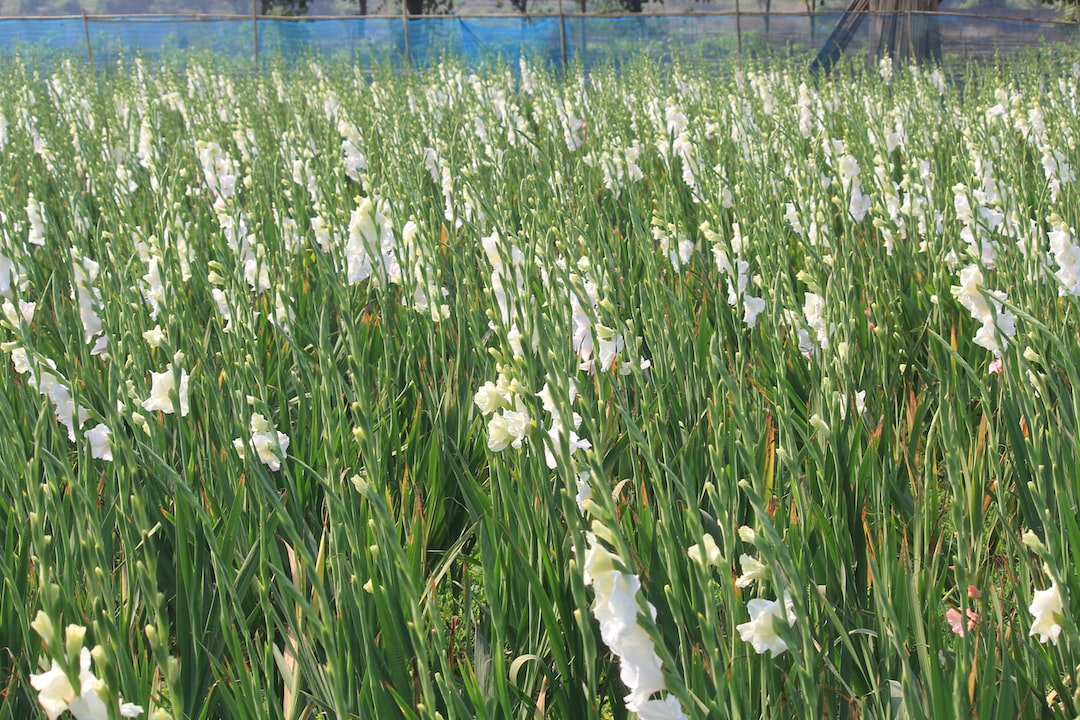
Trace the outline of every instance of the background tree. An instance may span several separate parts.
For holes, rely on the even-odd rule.
[[[593,11],[598,12],[618,12],[641,13],[650,2],[650,0],[598,0],[593,4]],[[586,8],[587,0],[578,0],[578,4],[581,12],[587,12]],[[663,4],[663,0],[651,0],[657,4]]]
[[[442,14],[448,14],[452,12],[454,7],[454,0],[405,0],[407,10],[409,15]]]
[[[260,15],[293,16],[302,16],[308,14],[308,8],[309,0],[260,0]]]

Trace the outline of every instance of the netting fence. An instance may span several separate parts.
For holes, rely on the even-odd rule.
[[[449,52],[471,63],[499,57],[513,64],[521,57],[558,64],[578,63],[586,67],[642,55],[661,62],[681,53],[719,59],[742,53],[812,58],[844,14],[840,12],[795,13],[723,12],[683,15],[603,15],[580,13],[528,16],[380,16],[305,18],[246,16],[81,16],[25,18],[0,18],[0,52],[55,52],[88,57],[100,64],[132,56],[157,57],[194,50],[267,62],[313,55],[344,56],[361,65],[422,63]],[[1080,26],[1072,23],[943,11],[885,16],[868,14],[846,48],[851,54],[868,48],[880,23],[931,25],[940,40],[943,61],[987,57],[1060,43],[1074,44],[1080,35]]]

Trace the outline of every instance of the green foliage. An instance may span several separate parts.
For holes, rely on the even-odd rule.
[[[449,60],[406,75],[386,67],[369,76],[342,62],[312,62],[256,74],[213,58],[154,68],[140,60],[103,71],[59,61],[45,79],[20,62],[0,80],[4,182],[0,186],[0,350],[0,718],[44,717],[32,679],[58,661],[72,677],[79,661],[59,637],[66,625],[84,626],[103,700],[115,715],[121,698],[160,718],[628,718],[628,684],[612,639],[632,625],[663,664],[665,689],[688,717],[1075,717],[1080,638],[1076,627],[1080,358],[1069,249],[1080,212],[1069,162],[1077,135],[1075,52],[1054,48],[1020,67],[971,66],[948,80],[935,68],[843,67],[816,88],[798,67],[751,61],[721,77],[688,60],[554,75],[542,67],[466,69]],[[789,594],[794,620],[757,629],[787,649],[773,657],[744,640],[753,607]],[[601,623],[599,547],[625,583],[622,629]],[[1056,642],[1041,643],[1028,607],[1051,586],[1062,598]],[[159,405],[147,401],[166,368],[175,386]],[[111,461],[91,433],[107,426]]]

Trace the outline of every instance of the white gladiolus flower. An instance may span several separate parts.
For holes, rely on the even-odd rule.
[[[573,107],[569,105],[560,97],[555,97],[555,106],[558,116],[562,124],[564,137],[567,147],[572,152],[578,150],[583,143],[585,122],[574,114]]]
[[[142,403],[142,407],[149,411],[159,410],[166,414],[176,413],[177,409],[170,394],[176,392],[179,409],[179,413],[182,417],[187,415],[189,410],[188,399],[188,374],[181,367],[179,388],[177,386],[172,363],[166,366],[164,371],[160,373],[151,372],[152,386],[150,397]]]
[[[82,256],[77,250],[72,250],[72,256],[74,281],[71,296],[77,303],[84,332],[84,340],[87,344],[95,342],[90,354],[102,355],[107,347],[108,339],[104,332],[102,322],[96,311],[96,306],[101,304],[101,291],[92,286],[98,275],[99,265],[96,261]]]
[[[1022,534],[1021,539],[1024,546],[1036,553],[1041,553],[1046,551],[1046,546],[1034,531],[1028,529]]]
[[[865,390],[856,392],[855,397],[856,409],[859,414],[866,414],[866,406],[865,402],[866,392]]]
[[[750,586],[757,580],[768,577],[768,567],[756,559],[746,554],[741,554],[739,560],[742,569],[742,573],[736,581],[736,586],[740,588],[745,588]]]
[[[15,371],[20,374],[25,374],[29,372],[31,367],[27,352],[24,347],[11,347],[10,354]]]
[[[758,598],[749,601],[748,606],[750,621],[737,626],[741,639],[752,644],[758,655],[768,651],[773,658],[786,651],[789,647],[776,631],[774,621],[786,621],[790,627],[795,625],[796,618],[791,597],[786,591],[782,600],[770,601]]]
[[[513,323],[506,334],[506,338],[515,358],[523,358],[522,336],[517,323]]]
[[[569,426],[565,423],[553,396],[550,384],[546,383],[537,395],[541,400],[544,410],[551,415],[551,423],[547,431],[550,443],[544,445],[545,460],[549,469],[555,469],[561,461],[573,463],[572,455],[579,450],[589,450],[592,446],[588,438],[581,438],[576,431],[581,424],[582,418],[577,412],[571,412]],[[567,397],[569,405],[573,403],[577,395],[577,387],[571,378],[568,386]],[[569,454],[563,457],[564,440]]]
[[[851,196],[849,204],[849,213],[856,222],[861,222],[865,217],[871,206],[871,201],[870,197],[862,192],[861,185],[857,177],[852,182],[852,187]]]
[[[598,343],[597,358],[601,371],[606,372],[614,366],[617,356],[623,349],[625,345],[623,336],[611,329],[601,325],[596,325],[596,331]]]
[[[672,143],[672,152],[682,160],[682,175],[684,182],[691,191],[691,196],[695,202],[699,202],[697,175],[699,174],[698,168],[697,151],[687,132],[683,131],[676,136]]]
[[[691,546],[687,551],[688,557],[700,565],[705,568],[712,566],[718,565],[721,560],[721,555],[719,549],[711,535],[707,533],[703,537],[702,542]]]
[[[530,420],[528,414],[522,410],[504,410],[501,413],[492,417],[488,425],[488,446],[491,451],[498,452],[509,446],[520,449],[524,441]]]
[[[1063,296],[1068,294],[1080,295],[1080,247],[1072,243],[1071,230],[1058,216],[1054,215],[1049,219],[1054,229],[1048,233],[1050,250],[1059,269],[1055,274],[1062,285],[1059,289],[1059,294]]]
[[[960,271],[960,285],[951,287],[951,291],[954,297],[967,309],[972,313],[973,317],[980,320],[990,315],[989,307],[979,290],[983,277],[980,269],[974,265],[968,265]]]
[[[553,415],[551,427],[547,431],[551,444],[544,447],[546,466],[553,471],[558,465],[558,459],[555,454],[556,449],[561,453],[563,439],[565,436],[571,457],[577,450],[587,450],[592,447],[591,442],[586,438],[581,438],[576,431],[576,427],[581,423],[581,417],[576,413],[572,414],[573,429],[565,427],[560,416],[557,413]]]
[[[576,489],[575,500],[579,509],[583,514],[585,511],[585,504],[592,499],[592,490],[589,481],[590,474],[588,470],[584,470],[579,473],[575,479],[575,485]]]
[[[80,693],[76,695],[70,679],[54,658],[49,670],[39,674],[31,674],[30,681],[33,688],[38,691],[38,700],[49,720],[55,720],[65,712],[69,712],[77,720],[107,720],[110,716],[103,697],[106,692],[106,685],[90,671],[92,651],[83,646],[79,652],[79,683]],[[66,645],[71,648],[80,646],[86,630],[83,626],[69,625],[65,632]],[[143,707],[130,703],[125,703],[121,700],[119,710],[120,717],[134,718],[143,712]],[[52,632],[52,625],[41,612],[32,625],[44,638]]]
[[[70,681],[57,662],[53,659],[51,669],[43,674],[31,674],[31,685],[39,692],[38,700],[50,720],[55,720],[67,710],[78,720],[108,720],[108,711],[100,694],[105,690],[104,683],[90,671],[91,651],[83,646],[80,652],[80,671],[79,676],[80,694],[76,696]]]
[[[806,292],[803,310],[807,325],[806,329],[798,328],[798,340],[801,353],[809,358],[817,348],[828,349],[830,325],[825,321],[824,314],[825,303],[823,298],[815,293]]]
[[[667,133],[672,136],[677,136],[687,129],[689,122],[687,117],[680,108],[672,99],[668,99],[665,109],[665,120]]]
[[[45,243],[45,220],[42,211],[42,205],[31,192],[26,209],[26,211],[30,227],[27,242],[33,245],[43,246]]]
[[[740,296],[744,293],[748,280],[748,274],[749,264],[746,260],[738,259],[735,264],[735,273],[732,273],[728,281],[728,304],[736,308]]]
[[[261,293],[270,289],[271,285],[268,265],[265,260],[266,248],[262,243],[255,244],[254,248],[250,247],[245,239],[241,253],[244,259],[244,277],[254,293]]]
[[[971,314],[981,325],[974,338],[976,344],[999,355],[1007,348],[1007,339],[1014,337],[1016,332],[1015,317],[1012,313],[1004,310],[1003,305],[1007,298],[1005,294],[999,291],[981,289],[983,277],[979,268],[973,264],[961,269],[960,278],[960,285],[951,287],[952,294]]]
[[[341,149],[344,156],[344,166],[346,175],[355,182],[360,183],[361,179],[360,172],[367,169],[366,159],[351,138],[347,138],[341,142]]]
[[[112,461],[113,459],[110,440],[111,432],[107,426],[100,423],[85,433],[86,438],[90,444],[91,457],[108,461]]]
[[[148,170],[152,169],[155,152],[154,151],[154,137],[148,120],[145,116],[140,125],[139,139],[138,143],[137,154],[140,166]]]
[[[838,168],[843,185],[847,187],[851,181],[859,175],[861,171],[860,166],[856,158],[851,155],[845,155],[839,159]]]
[[[75,405],[74,400],[69,389],[58,376],[48,371],[42,370],[36,381],[36,388],[38,392],[52,400],[57,421],[67,429],[69,440],[75,443],[75,426],[81,426],[88,418],[88,413],[86,409]],[[50,360],[48,364],[55,369],[55,364]]]
[[[57,422],[65,426],[68,432],[68,438],[75,444],[75,433],[76,425],[80,426],[90,418],[90,413],[85,408],[77,406],[63,378],[57,377],[51,370],[56,370],[56,364],[49,358],[45,358],[45,365],[49,370],[41,369],[24,348],[20,348],[15,345],[9,345],[12,363],[19,374],[29,373],[30,377],[28,383],[31,387],[52,401]]]
[[[155,327],[150,330],[143,332],[142,336],[152,348],[160,347],[166,338],[164,333],[159,325],[155,325]]]
[[[357,208],[352,211],[349,227],[349,239],[345,249],[347,269],[347,280],[351,285],[370,278],[373,269],[372,254],[381,246],[373,220],[373,206],[369,198],[365,198]]]
[[[652,695],[666,689],[661,660],[656,653],[654,643],[643,627],[634,622],[627,630],[623,629],[624,617],[614,617],[608,625],[609,631],[617,631],[621,633],[617,639],[605,633],[605,622],[601,620],[601,635],[612,650],[619,648],[620,666],[620,678],[630,691],[624,698],[625,705],[631,712],[644,705]],[[636,576],[619,574],[620,578],[616,581],[612,596],[611,603],[626,603],[628,608],[632,603],[636,618],[636,596],[639,586]],[[636,581],[631,584],[628,579]],[[655,612],[650,604],[650,609]]]
[[[505,418],[501,415],[495,415],[489,420],[488,427],[488,448],[494,452],[498,452],[506,448],[511,443],[513,439],[508,430]]]
[[[483,415],[487,415],[495,412],[505,406],[505,399],[494,383],[488,381],[474,394],[474,402]]]
[[[19,300],[18,310],[11,301],[5,300],[1,305],[4,317],[13,328],[17,328],[21,321],[29,325],[32,323],[36,307],[36,303],[27,302]]]
[[[595,593],[592,611],[600,626],[603,641],[620,660],[620,677],[630,692],[623,698],[627,709],[644,718],[684,718],[676,699],[672,695],[660,700],[649,700],[653,695],[666,689],[661,662],[651,638],[638,621],[640,609],[638,598],[640,583],[638,576],[621,572],[622,560],[602,546],[593,533],[587,533],[588,548],[583,566],[585,584],[593,586]],[[645,603],[646,610],[655,619],[657,610],[649,603]]]
[[[597,578],[603,578],[608,574],[616,571],[616,562],[619,558],[597,542],[595,535],[587,534],[588,546],[583,567],[583,580],[585,585],[592,585]]]
[[[804,230],[796,208],[794,204],[790,202],[785,204],[785,213],[784,217],[788,222],[792,229],[799,237],[803,237],[804,233]]]
[[[15,262],[10,258],[0,253],[0,296],[7,297],[11,297],[13,288],[18,282],[20,270]],[[0,223],[5,223],[8,218],[0,211]]]
[[[279,470],[281,466],[281,460],[285,455],[290,443],[290,438],[285,434],[273,428],[262,414],[253,412],[250,422],[250,428],[252,435],[249,443],[261,462],[273,471]]]
[[[940,95],[944,95],[946,88],[944,75],[940,69],[935,68],[931,73],[930,76],[931,83]]]
[[[120,708],[120,714],[122,717],[133,718],[137,717],[144,712],[143,707],[133,703],[123,702],[121,697]]]
[[[273,324],[284,331],[289,331],[295,319],[295,314],[290,305],[286,305],[284,297],[279,289],[275,291],[274,304],[274,312],[270,319]],[[289,299],[291,303],[295,303],[294,299],[290,297]]]
[[[211,288],[211,294],[220,315],[225,322],[224,332],[231,332],[233,325],[233,319],[231,310],[226,293],[219,288]]]
[[[333,229],[322,216],[316,216],[311,219],[310,224],[315,235],[317,245],[325,253],[329,253],[337,240],[337,233],[333,232]]]
[[[687,720],[687,717],[683,711],[677,697],[668,694],[663,700],[649,700],[637,706],[634,710],[640,720]]]
[[[885,82],[889,82],[893,76],[893,61],[888,55],[884,55],[879,62],[879,74]]]
[[[203,170],[204,179],[207,187],[213,191],[221,198],[229,198],[235,193],[237,176],[237,170],[234,161],[226,154],[216,142],[196,141],[196,148]]]
[[[813,329],[824,325],[823,316],[824,302],[822,297],[812,292],[805,292],[804,313],[808,323]]]
[[[758,316],[765,310],[766,306],[764,299],[748,295],[744,295],[743,299],[744,317],[744,321],[749,328],[755,328]]]
[[[155,256],[149,259],[147,272],[142,278],[144,283],[143,294],[145,300],[151,310],[150,316],[152,320],[156,320],[161,310],[165,297],[165,289],[160,275],[159,258]]]
[[[1040,642],[1045,644],[1048,640],[1056,646],[1062,629],[1059,621],[1064,617],[1063,599],[1055,582],[1047,590],[1035,591],[1029,610],[1035,619],[1029,632],[1029,636],[1038,636]]]

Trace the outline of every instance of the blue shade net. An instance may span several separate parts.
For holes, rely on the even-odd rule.
[[[140,52],[148,56],[162,56],[190,51],[212,52],[225,56],[251,56],[253,46],[253,28],[251,20],[179,17],[123,17],[103,19],[90,19],[84,24],[83,18],[68,18],[0,19],[0,55],[16,52],[30,56],[43,57],[49,54],[88,57],[87,38],[96,62],[100,64],[111,62],[122,56],[133,57]]]
[[[407,43],[404,19],[389,17],[347,17],[331,19],[258,19],[258,54],[261,62],[290,61],[312,56],[344,57],[367,68],[383,62],[424,64],[450,53],[473,66],[498,59],[516,67],[519,58],[557,65],[565,59],[589,67],[641,57],[664,63],[679,55],[724,61],[739,52],[812,59],[844,14],[837,12],[808,15],[766,15],[761,14],[617,17],[429,17],[409,19]],[[137,54],[152,58],[193,51],[210,52],[225,57],[254,58],[256,34],[252,19],[175,17],[90,19],[84,26],[83,18],[0,18],[0,55],[13,52],[66,54],[87,57],[87,32],[95,61],[101,64]],[[939,13],[865,17],[846,45],[845,54],[872,51],[882,23],[927,28],[939,39],[944,61],[1008,54],[1050,43],[1075,43],[1080,31],[1076,25],[982,17],[967,14],[943,12]]]
[[[447,54],[455,55],[474,65],[497,57],[515,66],[522,57],[533,61],[549,61],[557,64],[561,62],[560,23],[559,18],[531,18],[510,16],[487,18],[422,18],[409,20],[410,46],[413,59],[422,62]]]
[[[105,62],[122,55],[130,57],[139,51],[149,55],[169,54],[190,51],[211,52],[225,56],[251,56],[253,29],[252,20],[220,19],[195,19],[180,17],[155,18],[124,18],[88,21],[90,41],[95,59]]]
[[[258,20],[259,58],[270,63],[277,59],[287,63],[314,56],[343,57],[357,64],[369,66],[383,62],[402,65],[406,60],[404,24],[400,18],[347,18],[304,21]],[[252,54],[252,43],[249,35],[247,53]]]
[[[736,53],[739,41],[738,24],[735,15],[711,15],[690,17],[671,16],[665,17],[575,17],[567,19],[567,30],[572,57],[586,67],[602,64],[616,64],[634,57],[645,57],[651,61],[666,62],[677,56],[716,58]]]

